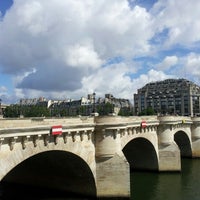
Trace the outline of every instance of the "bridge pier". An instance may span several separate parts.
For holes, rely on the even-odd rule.
[[[161,122],[162,125],[158,127],[158,134],[159,152],[159,171],[181,171],[181,158],[180,151],[178,146],[174,141],[174,137],[172,133],[173,124],[164,124]]]
[[[181,160],[180,151],[178,147],[175,143],[172,143],[165,146],[164,144],[159,145],[159,171],[181,171]]]
[[[191,128],[192,134],[192,157],[200,157],[200,117],[196,117],[192,118],[193,123]]]
[[[123,156],[116,154],[112,157],[108,158],[97,158],[96,163],[96,173],[97,193],[97,198],[100,199],[109,198],[109,199],[113,198],[118,198],[129,199],[130,197],[130,177],[129,166],[124,156]]]
[[[111,198],[115,199],[116,198],[130,199],[130,172],[129,165],[121,149],[121,141],[120,130],[113,128],[109,128],[108,125],[100,125],[100,122],[98,126],[95,130],[96,142],[96,175],[97,195],[98,199]],[[105,123],[107,123],[109,118],[105,117]],[[101,117],[101,122],[104,121]]]

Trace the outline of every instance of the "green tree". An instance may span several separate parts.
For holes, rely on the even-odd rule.
[[[149,115],[147,116],[151,115],[155,115],[155,112],[152,107],[148,107],[148,108],[143,110],[143,111],[139,113],[139,116],[145,115]]]
[[[118,115],[123,116],[132,116],[133,115],[133,111],[129,108],[121,108],[118,114]]]
[[[79,114],[84,116],[87,115],[87,106],[82,105],[82,106],[79,107]]]
[[[97,111],[99,114],[100,115],[108,115],[108,114],[113,112],[113,106],[115,106],[111,103],[107,102],[108,103],[98,105],[97,107]]]
[[[20,115],[20,106],[18,105],[12,104],[14,105],[11,105],[5,108],[4,113],[4,117],[9,118],[13,118],[21,116]]]
[[[18,116],[23,115],[25,117],[40,117],[44,116],[48,117],[50,116],[50,112],[49,109],[43,106],[34,105],[30,106],[22,106],[15,104],[13,105],[9,105],[11,106],[6,107],[4,114],[4,117],[11,117],[9,118],[20,117]]]
[[[23,107],[23,113],[24,117],[44,117],[42,116],[48,117],[50,116],[50,112],[49,109],[43,106],[35,105],[31,105],[33,106],[29,106]]]

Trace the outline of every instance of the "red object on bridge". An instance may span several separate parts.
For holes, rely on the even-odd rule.
[[[62,134],[62,125],[55,125],[57,126],[52,126],[51,130],[51,134],[54,135],[58,135]]]
[[[141,127],[144,128],[148,127],[147,126],[147,123],[144,119],[141,123]]]

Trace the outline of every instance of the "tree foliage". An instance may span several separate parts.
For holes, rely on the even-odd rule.
[[[133,111],[131,109],[125,108],[121,108],[118,114],[120,116],[132,116],[133,115]]]
[[[155,112],[152,107],[148,107],[148,108],[143,110],[143,111],[139,113],[139,116],[144,116],[145,115],[149,116],[150,115],[155,115]]]
[[[100,115],[107,115],[113,112],[113,104],[112,104],[108,102],[107,103],[100,105],[97,106],[97,111],[99,114]]]
[[[19,105],[11,105],[7,107],[6,107],[3,114],[5,116],[3,117],[12,118],[19,117],[20,115],[20,109]]]
[[[48,117],[50,116],[50,112],[49,109],[43,106],[35,105],[31,105],[33,106],[28,106],[27,108],[23,110],[23,113],[24,117],[45,117],[43,116]]]
[[[26,106],[15,105],[11,105],[7,107],[6,108],[4,112],[4,117],[9,118],[21,117],[19,116],[22,115],[25,117],[44,117],[42,116],[48,117],[50,116],[50,112],[49,109],[43,106],[36,105]]]

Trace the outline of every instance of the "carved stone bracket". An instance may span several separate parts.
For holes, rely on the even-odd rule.
[[[117,130],[113,130],[113,138],[116,139],[117,137],[117,135],[119,131],[119,129],[115,129]]]
[[[57,145],[58,141],[58,135],[54,135],[54,144]]]
[[[44,145],[47,146],[49,141],[49,135],[43,135]]]
[[[132,128],[128,128],[128,135],[130,136],[132,133]]]
[[[122,136],[126,136],[127,134],[127,129],[126,128],[122,130]]]
[[[102,139],[105,139],[107,136],[106,129],[102,129]],[[89,133],[91,132],[88,132],[88,141],[89,139]]]
[[[77,131],[73,133],[72,136],[72,141],[74,142],[78,141],[78,137],[80,137],[80,133],[81,132]]]
[[[88,131],[87,133],[88,137],[88,140],[91,140],[92,136],[92,131]]]
[[[82,142],[84,140],[84,136],[87,135],[87,131],[85,129],[84,131],[80,133],[80,138]]]
[[[14,144],[15,144],[17,139],[19,138],[17,137],[13,137],[9,139],[9,145],[11,152],[14,148]]]
[[[65,145],[67,142],[67,133],[63,133],[63,138]]]
[[[0,138],[0,149],[2,144],[3,144],[4,138]]]
[[[72,133],[72,141],[75,142],[76,140],[76,132],[74,133]]]
[[[26,144],[28,141],[30,137],[31,136],[24,136],[21,138],[22,148],[25,149],[26,148]]]
[[[37,146],[38,141],[41,136],[42,135],[34,135],[33,137],[33,141],[34,147],[38,147]]]
[[[134,126],[132,129],[132,134],[133,136],[136,132],[136,128]]]
[[[124,131],[125,133],[125,130],[116,129],[114,130],[113,131],[113,138],[116,139],[117,137],[121,137],[120,138],[125,135]]]
[[[136,134],[140,133],[141,132],[141,128],[139,127],[137,127],[136,130]]]

